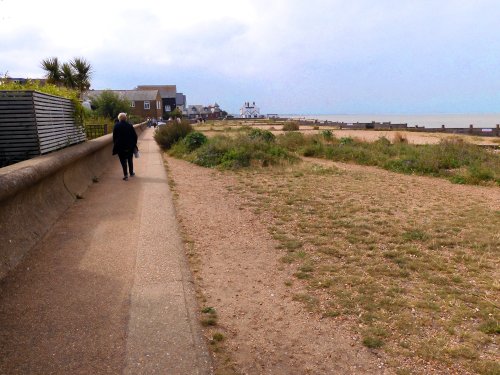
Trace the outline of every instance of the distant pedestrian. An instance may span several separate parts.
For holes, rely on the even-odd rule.
[[[133,126],[127,121],[127,115],[121,112],[118,116],[118,121],[114,127],[113,132],[113,155],[118,154],[120,162],[122,166],[124,176],[123,180],[128,180],[127,165],[128,163],[128,171],[131,177],[135,175],[133,165],[133,155],[136,150],[138,150],[137,145],[137,135]]]

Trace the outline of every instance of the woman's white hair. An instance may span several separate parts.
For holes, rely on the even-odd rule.
[[[123,113],[119,113],[118,116],[118,120],[123,121],[121,120],[126,120],[127,116],[127,114],[122,112]]]

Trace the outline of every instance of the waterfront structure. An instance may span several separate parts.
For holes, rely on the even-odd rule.
[[[243,107],[241,108],[240,109],[240,117],[243,118],[259,118],[260,116],[260,109],[256,106],[254,101],[252,104],[249,102],[245,102]]]

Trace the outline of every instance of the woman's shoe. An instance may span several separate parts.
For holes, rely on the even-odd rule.
[[[123,179],[125,181],[129,180],[128,179],[128,176],[124,176]]]

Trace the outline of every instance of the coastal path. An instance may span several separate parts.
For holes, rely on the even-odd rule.
[[[136,176],[123,182],[118,159],[112,161],[99,182],[92,185],[61,217],[15,269],[10,272],[0,283],[0,374],[212,374],[211,360],[199,327],[193,285],[186,261],[161,153],[153,138],[153,129],[148,129],[143,132],[139,142],[141,157],[134,160]]]

